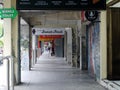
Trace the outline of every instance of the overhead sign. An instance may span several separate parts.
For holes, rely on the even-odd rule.
[[[105,10],[106,8],[106,0],[16,0],[17,3],[16,8],[19,10]]]
[[[87,11],[86,10],[85,15],[88,21],[93,21],[97,19],[98,17],[98,11]]]
[[[4,9],[0,9],[0,18],[15,18],[17,16],[18,12],[13,8],[2,8]]]
[[[64,35],[64,30],[66,29],[62,28],[33,28],[32,31],[33,35]]]
[[[38,38],[39,41],[44,41],[53,40],[58,38],[62,38],[62,35],[40,35]]]

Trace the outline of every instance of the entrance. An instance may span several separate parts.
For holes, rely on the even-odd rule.
[[[120,67],[120,8],[113,8],[109,10],[108,13],[109,13],[108,22],[111,22],[109,23],[108,38],[108,79],[120,79],[120,69],[119,71]]]

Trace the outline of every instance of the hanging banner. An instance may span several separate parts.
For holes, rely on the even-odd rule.
[[[19,10],[105,10],[106,8],[106,0],[16,0],[17,6],[15,7]]]
[[[32,34],[35,35],[64,35],[64,30],[66,29],[62,28],[33,28],[32,30]]]

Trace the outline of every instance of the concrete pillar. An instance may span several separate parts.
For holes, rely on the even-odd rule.
[[[32,27],[29,26],[29,70],[31,70],[32,66],[32,37],[31,30],[32,32]]]
[[[12,19],[12,38],[11,36],[12,42],[12,56],[14,56],[14,60],[17,62],[14,63],[15,67],[15,74],[16,84],[20,83],[21,81],[21,63],[20,50],[20,18],[16,17],[13,21]]]
[[[65,29],[67,33],[67,62],[72,65],[72,32],[71,28],[65,28]]]
[[[107,34],[106,21],[107,23],[106,18],[106,11],[102,11],[100,17],[101,22],[100,23],[100,79],[103,79],[107,77]]]
[[[36,36],[34,35],[32,35],[32,65],[33,67],[36,62],[36,58],[37,60],[36,55]]]
[[[67,32],[65,30],[64,39],[64,59],[67,60]]]

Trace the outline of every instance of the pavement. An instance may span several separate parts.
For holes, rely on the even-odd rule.
[[[110,80],[105,79],[101,80],[101,85],[108,89],[109,90],[120,90],[120,80]]]
[[[87,71],[80,71],[80,69],[74,68],[73,68],[69,65],[67,63],[64,59],[65,58],[59,58],[54,56],[50,56],[50,54],[49,52],[45,52],[42,56],[38,58],[37,64],[30,70],[32,71],[22,71],[21,76],[22,74],[21,80],[22,78],[22,84],[15,86],[15,90],[107,90],[99,84],[92,78],[87,74]]]
[[[3,65],[2,63],[0,66],[0,89],[1,90],[1,87],[7,86],[6,85],[7,78],[6,80],[7,74],[7,69],[5,64],[7,63],[5,61]]]

